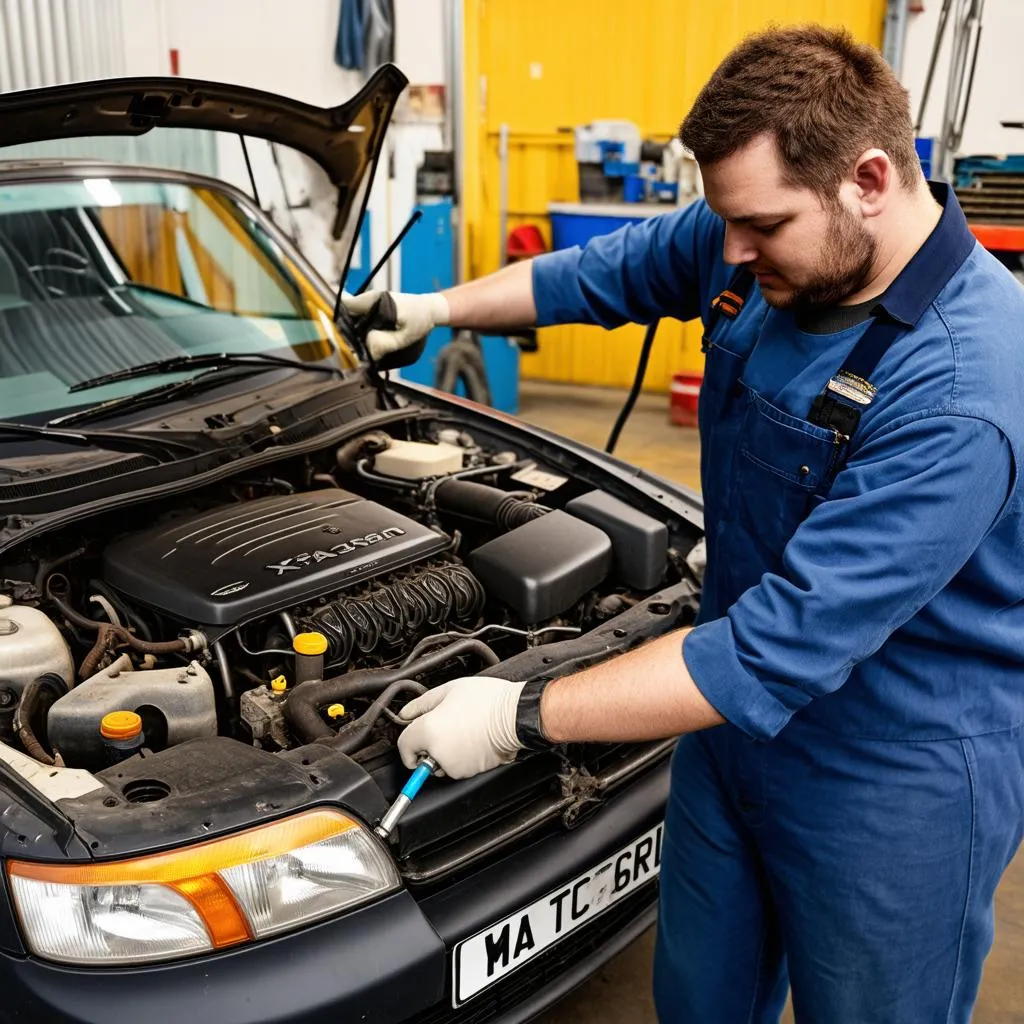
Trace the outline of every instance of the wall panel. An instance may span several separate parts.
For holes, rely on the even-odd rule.
[[[466,0],[466,109],[465,270],[470,277],[496,270],[501,255],[498,139],[501,124],[509,125],[509,228],[528,222],[537,223],[549,238],[546,216],[549,201],[576,201],[578,190],[571,134],[560,130],[598,118],[626,118],[638,124],[644,137],[669,139],[718,61],[743,35],[772,24],[814,21],[849,27],[857,37],[880,46],[886,0],[633,0]],[[628,326],[613,332],[581,327],[553,328],[540,332],[540,352],[522,359],[524,376],[622,387],[630,382],[643,328]],[[700,369],[700,329],[668,321],[663,322],[648,373],[648,388],[666,391],[673,372]]]

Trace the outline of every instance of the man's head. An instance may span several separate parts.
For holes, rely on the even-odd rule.
[[[756,272],[765,300],[779,308],[832,304],[858,292],[870,279],[887,232],[896,229],[899,205],[910,203],[925,185],[916,152],[907,94],[877,50],[854,41],[848,32],[811,26],[768,31],[749,37],[725,58],[698,96],[679,133],[700,164],[708,204],[726,220],[725,258],[728,262],[748,265]]]

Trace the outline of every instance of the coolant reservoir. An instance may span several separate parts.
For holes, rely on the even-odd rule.
[[[389,448],[374,457],[374,470],[381,474],[407,480],[417,480],[450,474],[462,468],[464,451],[457,446],[443,442],[435,444],[394,440]]]
[[[63,679],[69,688],[73,682],[73,664],[69,648],[54,622],[44,612],[29,606],[14,604],[8,596],[0,594],[0,684],[12,687],[20,692],[31,680],[45,673],[55,673]]]

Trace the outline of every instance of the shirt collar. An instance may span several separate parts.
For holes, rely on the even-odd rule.
[[[888,317],[909,327],[913,327],[966,259],[976,243],[952,188],[946,183],[928,182],[933,197],[942,205],[942,213],[938,223],[926,240],[907,265],[881,296],[873,312],[883,311]]]

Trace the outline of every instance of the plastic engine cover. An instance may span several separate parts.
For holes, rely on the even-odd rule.
[[[228,505],[206,514],[181,519],[116,541],[104,553],[106,581],[134,599],[173,614],[187,623],[231,626],[263,613],[280,610],[427,558],[449,546],[447,538],[398,513],[338,488]]]
[[[561,511],[553,511],[477,548],[470,557],[471,568],[490,596],[512,607],[524,622],[532,625],[546,620],[565,611],[606,578],[612,562],[612,545],[608,536],[600,529]]]

